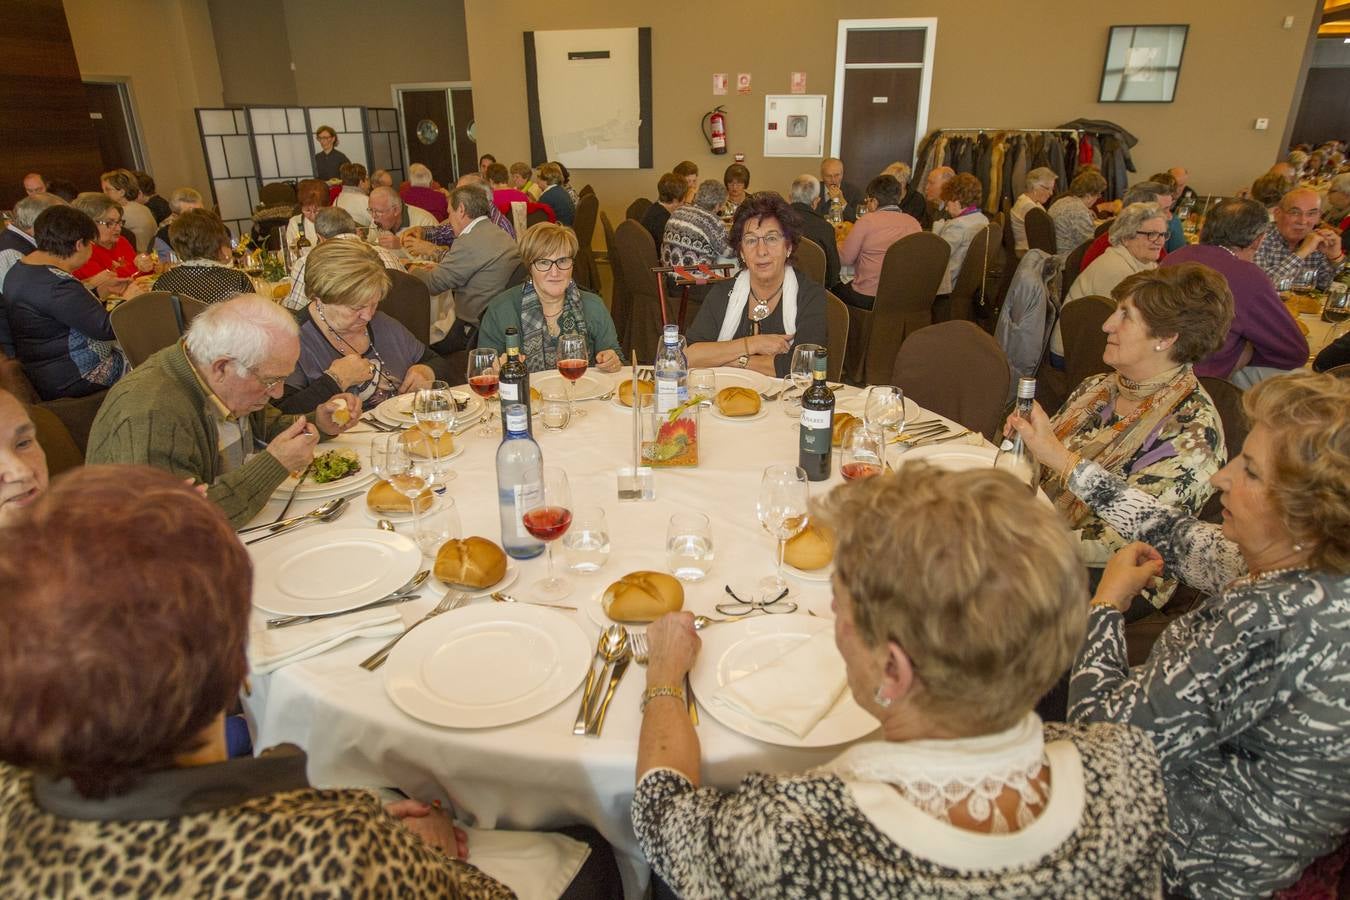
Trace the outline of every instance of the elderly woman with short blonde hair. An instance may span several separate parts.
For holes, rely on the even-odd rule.
[[[276,405],[284,412],[306,412],[336,393],[351,393],[369,408],[394,395],[426,387],[439,376],[432,366],[443,366],[443,360],[399,322],[377,309],[391,287],[391,275],[373,248],[360,241],[329,240],[312,249],[306,259],[304,278],[310,303],[295,313],[300,329],[300,356],[295,370],[286,380],[282,398]]]
[[[1048,213],[1054,225],[1057,251],[1060,256],[1066,256],[1082,244],[1094,239],[1096,223],[1091,210],[1107,189],[1105,178],[1096,170],[1086,170],[1078,173],[1071,181],[1067,192],[1048,208]]]
[[[633,815],[638,841],[659,877],[684,898],[799,896],[986,896],[995,885],[999,897],[1157,897],[1165,822],[1160,773],[1149,742],[1131,728],[1042,725],[1032,707],[1076,653],[1083,635],[1085,584],[1071,536],[1049,509],[1002,471],[953,472],[915,461],[893,476],[846,483],[818,502],[815,515],[835,534],[834,637],[852,699],[880,722],[880,735],[846,749],[835,760],[798,774],[748,774],[731,793],[700,785],[699,743],[678,688],[701,646],[690,613],[672,613],[651,626]]]
[[[586,340],[590,363],[605,372],[616,372],[621,366],[619,342],[612,318],[600,297],[577,286],[572,276],[579,243],[571,228],[556,223],[537,223],[526,231],[521,241],[520,252],[527,274],[526,283],[505,290],[490,301],[482,314],[478,342],[478,348],[492,348],[500,354],[507,350],[505,330],[509,327],[517,328],[522,353],[530,371],[545,371],[557,366],[559,337],[566,333],[580,333]]]

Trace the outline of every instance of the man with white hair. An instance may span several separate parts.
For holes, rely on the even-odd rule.
[[[380,168],[372,171],[369,176],[369,189],[373,191],[376,187],[393,187],[393,176],[387,169]]]
[[[1020,255],[1028,249],[1025,222],[1026,215],[1032,208],[1044,208],[1045,204],[1053,194],[1057,177],[1054,171],[1046,167],[1038,167],[1027,173],[1024,192],[1018,197],[1010,212],[1010,216],[1016,252]]]
[[[52,194],[41,192],[27,195],[16,203],[13,212],[13,219],[4,232],[0,232],[0,290],[2,290],[5,277],[12,266],[21,258],[36,249],[36,242],[33,236],[34,223],[41,212],[54,205],[62,205],[66,202]],[[0,306],[0,316],[4,316],[4,310]]]
[[[281,397],[284,379],[294,371],[301,350],[295,316],[270,300],[256,295],[242,295],[209,307],[193,320],[184,339],[154,354],[111,389],[92,426],[87,463],[149,464],[206,486],[206,496],[218,504],[237,528],[252,519],[291,472],[302,472],[312,460],[321,435],[338,435],[359,421],[360,401],[352,394],[339,394],[317,407],[312,418],[282,415],[269,401]],[[350,416],[340,424],[334,418],[338,409]]]
[[[314,227],[320,244],[333,239],[363,241],[361,235],[357,233],[358,226],[353,217],[344,209],[335,206],[321,209],[315,214]],[[311,301],[306,291],[305,274],[309,253],[297,258],[290,274],[292,286],[282,305],[297,311],[306,306]],[[403,272],[405,268],[400,258],[380,245],[372,245],[385,268]]]
[[[444,221],[448,211],[447,192],[435,186],[433,175],[429,167],[420,163],[413,163],[408,169],[408,183],[400,189],[400,196],[404,203],[410,206],[419,208],[429,213],[438,222]]]
[[[418,207],[405,205],[397,192],[388,187],[377,187],[372,190],[368,202],[368,210],[373,224],[381,230],[377,242],[386,249],[399,253],[402,249],[399,235],[405,230],[414,226],[433,226],[437,223],[430,213]]]
[[[339,192],[333,201],[333,207],[345,210],[359,227],[368,227],[372,224],[369,209],[369,195],[371,187],[366,168],[358,163],[345,163],[339,167],[339,175],[342,185]]]
[[[828,289],[837,283],[840,264],[834,229],[812,206],[820,191],[819,180],[808,172],[796,177],[791,184],[788,197],[792,209],[798,213],[802,220],[801,234],[819,244],[826,254],[826,269],[824,286]]]
[[[923,190],[923,194],[927,205],[927,219],[920,219],[921,223],[926,222],[925,227],[930,230],[933,222],[948,218],[945,209],[945,205],[941,198],[943,186],[956,175],[955,169],[947,166],[939,166],[929,171],[926,177]]]

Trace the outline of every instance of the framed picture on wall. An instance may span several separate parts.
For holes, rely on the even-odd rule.
[[[1111,27],[1100,86],[1099,102],[1173,102],[1189,26],[1183,25],[1127,25]]]

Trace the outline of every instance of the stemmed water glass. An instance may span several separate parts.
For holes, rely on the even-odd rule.
[[[487,406],[487,413],[484,417],[479,434],[485,437],[490,436],[494,433],[491,423],[496,414],[495,406],[492,402],[497,397],[499,382],[496,352],[490,348],[479,348],[469,351],[467,374],[468,383],[475,394],[482,398]]]
[[[784,397],[784,411],[788,416],[800,415],[801,395],[810,385],[813,378],[813,366],[817,351],[823,349],[818,345],[806,343],[798,345],[793,348],[788,375],[789,380],[798,393],[789,403]]]
[[[527,531],[537,539],[546,543],[547,553],[548,576],[531,587],[543,600],[552,601],[561,599],[571,594],[572,584],[567,578],[554,575],[553,554],[554,542],[566,533],[572,521],[570,489],[565,471],[559,467],[543,466],[540,490],[533,495],[523,512],[522,521]]]
[[[456,409],[454,399],[448,384],[443,381],[433,381],[430,387],[417,390],[413,401],[413,416],[426,441],[433,467],[439,472],[440,464],[439,439],[453,427]],[[451,481],[457,476],[453,471],[446,471],[441,481]]]
[[[778,542],[777,567],[776,573],[761,580],[759,586],[775,596],[789,586],[783,577],[785,543],[802,531],[807,523],[809,488],[805,471],[800,467],[788,465],[773,465],[764,469],[757,504],[757,512],[760,523]]]
[[[882,441],[881,464],[884,472],[886,466],[887,447],[889,442],[888,433],[893,430],[898,434],[903,429],[906,417],[903,391],[898,387],[886,385],[876,385],[869,387],[865,396],[864,411],[864,424],[867,429],[879,433]]]
[[[557,359],[557,369],[565,380],[567,402],[570,409],[573,405],[570,391],[571,383],[577,381],[587,371],[589,355],[585,336],[576,332],[568,332],[560,335],[558,342]],[[583,416],[586,411],[573,409],[571,415],[575,417]]]
[[[429,460],[418,461],[399,433],[377,435],[372,441],[371,452],[372,469],[377,477],[389,483],[396,491],[409,499],[413,517],[414,533],[421,533],[421,516],[419,498],[434,480],[435,474]]]

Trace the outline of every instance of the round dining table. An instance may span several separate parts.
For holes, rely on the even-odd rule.
[[[436,727],[405,714],[389,699],[381,672],[358,666],[381,642],[366,637],[253,677],[245,705],[258,749],[290,742],[307,751],[310,780],[318,786],[394,787],[418,799],[448,801],[464,821],[481,828],[544,829],[581,821],[594,827],[615,847],[628,896],[641,896],[649,874],[635,840],[630,817],[645,671],[634,664],[620,683],[600,736],[573,735],[581,684],[553,708],[516,724],[477,729]],[[573,592],[560,602],[578,609],[547,613],[580,625],[593,649],[602,629],[591,610],[607,585],[634,570],[665,570],[666,525],[672,514],[692,509],[711,519],[715,558],[706,579],[685,585],[685,609],[715,617],[726,585],[752,591],[758,579],[775,571],[776,543],[757,521],[756,502],[762,470],[772,464],[797,464],[798,426],[781,401],[764,402],[764,415],[748,420],[725,420],[705,409],[701,415],[697,468],[654,470],[655,498],[648,501],[619,501],[617,472],[632,463],[632,411],[610,398],[575,401],[576,415],[563,431],[546,431],[536,414],[532,428],[546,465],[562,466],[570,481],[573,508],[602,507],[612,545],[607,562],[593,575],[568,574]],[[843,746],[805,749],[761,742],[729,729],[703,709],[699,730],[703,784],[732,790],[748,772],[799,772],[834,758]],[[456,505],[464,533],[501,541],[494,459],[501,439],[499,418],[485,436],[477,424],[455,436],[463,452],[446,464],[457,474],[446,486]],[[363,490],[340,519],[259,544],[250,554],[283,553],[286,543],[326,529],[376,528],[364,508]],[[832,618],[829,582],[788,575],[797,616]],[[531,599],[530,585],[545,575],[544,555],[512,563],[519,575],[507,591],[521,599]],[[421,599],[398,607],[409,625],[439,602],[444,589],[424,584]],[[324,445],[368,446],[376,433],[365,424]],[[483,685],[511,675],[489,668],[452,689],[470,695]],[[861,391],[847,387],[838,393],[838,407],[860,411]],[[809,484],[813,497],[841,483],[837,450],[831,480]],[[272,499],[253,522],[268,523],[280,512],[281,499]],[[607,375],[589,371],[608,388],[629,374]],[[297,500],[290,513],[303,512],[319,503]],[[764,377],[761,386],[770,394],[783,384]],[[561,546],[554,548],[559,566],[566,560]],[[470,605],[492,604],[482,596]],[[974,435],[956,440],[980,443]]]

